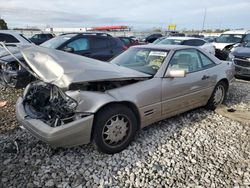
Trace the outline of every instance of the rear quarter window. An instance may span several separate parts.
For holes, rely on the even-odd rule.
[[[111,44],[110,43],[108,38],[101,38],[97,37],[99,38],[92,38],[91,43],[91,48],[96,49],[108,48]]]

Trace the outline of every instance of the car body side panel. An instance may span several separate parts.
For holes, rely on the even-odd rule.
[[[148,80],[138,82],[131,85],[126,86],[108,91],[103,93],[102,92],[82,91],[67,91],[66,94],[73,98],[78,102],[78,106],[77,111],[80,112],[84,112],[95,113],[101,108],[106,105],[110,103],[119,102],[129,102],[135,105],[140,115],[141,123],[141,127],[145,126],[161,119],[161,78],[153,78]]]
[[[206,76],[206,70],[196,72],[187,74],[186,77],[182,78],[164,78],[162,82],[162,114],[167,117],[169,113],[173,113],[175,111],[185,111],[190,109],[193,108],[204,105],[209,98],[211,94],[211,89],[208,84],[208,80],[203,80],[202,78],[205,74]]]

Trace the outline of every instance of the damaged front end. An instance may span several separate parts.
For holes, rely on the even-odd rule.
[[[24,108],[28,116],[32,118],[39,119],[52,127],[55,127],[63,125],[79,119],[89,115],[88,113],[84,113],[78,112],[76,110],[78,104],[76,100],[68,96],[60,89],[54,85],[42,82],[35,82],[30,84],[27,88],[25,93],[23,102]]]
[[[35,136],[40,139],[52,145],[57,146],[73,146],[77,145],[86,144],[90,142],[92,126],[94,115],[90,113],[81,112],[77,110],[78,105],[77,101],[66,94],[59,88],[52,84],[36,81],[38,82],[33,82],[26,87],[23,97],[20,97],[17,102],[16,109],[17,118],[21,125]]]

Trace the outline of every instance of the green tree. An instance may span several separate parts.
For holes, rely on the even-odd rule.
[[[0,30],[4,30],[8,29],[7,24],[4,19],[0,19]]]

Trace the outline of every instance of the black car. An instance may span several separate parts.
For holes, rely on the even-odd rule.
[[[163,36],[164,35],[160,34],[156,33],[157,34],[152,34],[146,37],[144,41],[144,42],[151,43],[152,43],[159,38]]]
[[[36,34],[30,38],[30,42],[31,41],[37,45],[39,45],[52,38],[54,38],[54,35],[49,33],[42,33],[40,34]]]
[[[240,45],[233,50],[229,55],[228,60],[232,60],[234,62],[235,66],[235,76],[238,77],[245,77],[250,78],[250,42],[246,42],[246,43]]]
[[[57,49],[60,50],[80,55],[100,60],[105,61],[107,61],[117,55],[126,50],[126,48],[121,41],[117,38],[115,38],[108,34],[102,33],[72,33],[68,34],[63,34],[45,42],[39,46]]]
[[[121,53],[126,49],[122,42],[117,38],[115,38],[107,34],[101,33],[73,33],[69,34],[64,34],[49,40],[39,46],[41,46],[56,49],[88,57],[104,61],[106,61]],[[11,87],[20,88],[24,87],[35,78],[27,72],[11,55],[7,54],[1,55],[0,53],[0,83],[3,85],[7,85]],[[13,47],[13,51],[20,61],[24,61],[20,52]]]

